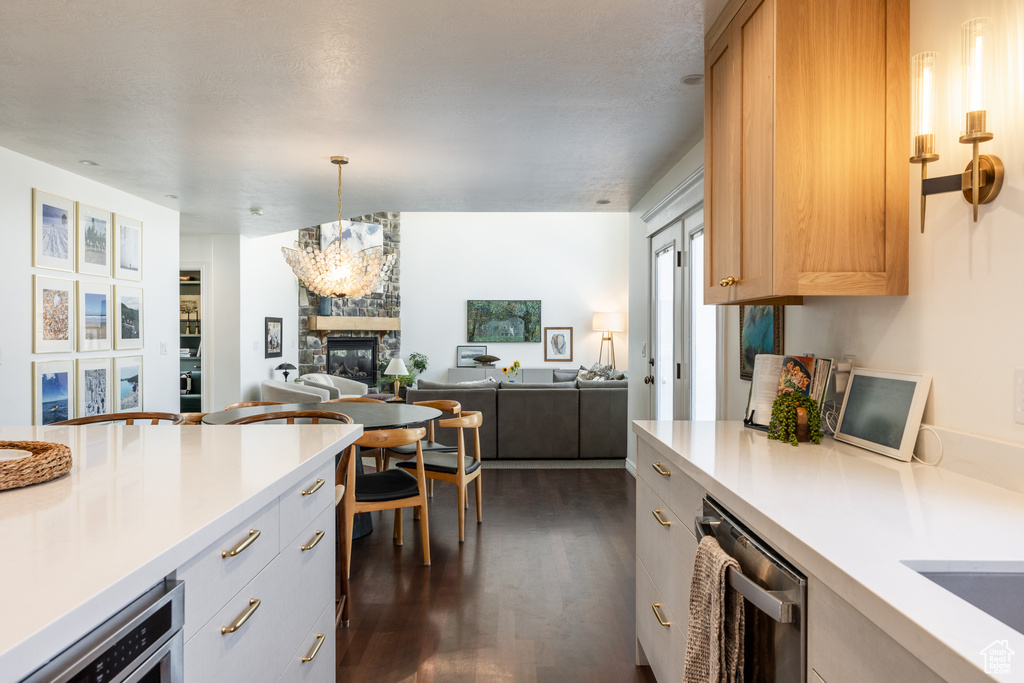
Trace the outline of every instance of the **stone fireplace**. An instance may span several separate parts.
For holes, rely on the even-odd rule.
[[[362,382],[372,389],[378,385],[378,372],[377,353],[378,339],[374,337],[327,337],[327,372],[331,375]]]

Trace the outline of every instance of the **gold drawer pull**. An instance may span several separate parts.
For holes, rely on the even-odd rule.
[[[658,620],[661,625],[666,627],[670,627],[671,622],[664,620],[661,614],[659,609],[661,605],[660,603],[655,603],[651,606]]]
[[[736,284],[739,280],[733,276],[727,276],[729,277],[722,278],[719,283],[721,287],[726,287],[731,286]]]
[[[656,509],[652,511],[654,516],[662,526],[671,526],[671,521],[666,520],[662,518],[660,509]]]
[[[259,537],[261,532],[257,530],[250,529],[248,537],[242,541],[232,549],[229,551],[222,551],[222,558],[233,557],[241,553],[247,548]]]
[[[317,641],[311,650],[308,655],[301,658],[302,663],[310,662],[314,659],[322,645],[325,640],[325,634],[317,634]]]
[[[652,466],[657,472],[663,476],[671,476],[671,472],[666,470],[662,469],[660,461],[652,464]]]
[[[315,493],[324,485],[325,481],[321,478],[317,478],[315,483],[310,489],[301,491],[302,496],[306,496],[311,495]]]
[[[258,599],[250,599],[249,606],[237,619],[231,626],[221,628],[222,636],[237,631],[255,612],[259,607],[262,602]]]
[[[313,548],[321,541],[325,534],[325,532],[321,530],[317,530],[314,537],[311,542],[307,545],[300,546],[301,551],[305,551],[310,550]]]

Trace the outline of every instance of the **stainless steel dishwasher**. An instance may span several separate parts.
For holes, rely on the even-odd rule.
[[[730,567],[728,574],[729,585],[745,598],[746,613],[744,681],[755,683],[806,683],[806,578],[784,560],[764,542],[733,519],[714,501],[706,497],[703,501],[703,516],[695,518],[695,530],[698,541],[706,535],[713,536],[724,551],[739,562],[741,573]]]

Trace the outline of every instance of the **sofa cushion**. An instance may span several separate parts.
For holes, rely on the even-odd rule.
[[[367,385],[361,382],[324,373],[308,373],[298,378],[303,382],[307,381],[315,383],[319,385],[334,386],[338,391],[340,396],[357,395],[363,395],[369,392]]]
[[[598,379],[596,380],[578,380],[577,384],[580,389],[605,389],[628,388],[628,380],[612,380]]]
[[[478,389],[487,389],[494,390],[498,388],[499,383],[493,380],[481,380],[463,383],[457,383],[435,382],[423,380],[419,380],[416,385],[416,389],[423,390],[444,390],[448,389],[455,390]]]
[[[575,383],[539,383],[501,382],[501,391],[512,390],[536,390],[540,389],[553,390],[573,390],[576,388]]]
[[[553,380],[555,383],[568,382],[575,382],[579,371],[572,369],[567,370],[561,369],[555,369],[553,372]]]
[[[608,379],[612,374],[614,370],[613,365],[602,365],[596,362],[590,369],[581,366],[577,375],[577,379],[582,380]]]

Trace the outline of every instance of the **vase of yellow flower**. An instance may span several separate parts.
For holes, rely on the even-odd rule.
[[[516,360],[510,366],[502,368],[502,371],[505,375],[509,382],[515,382],[518,376],[518,373],[521,367],[520,361]]]

